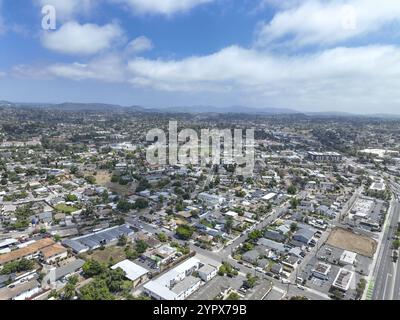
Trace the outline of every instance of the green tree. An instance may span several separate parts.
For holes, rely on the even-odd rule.
[[[93,176],[86,176],[85,179],[89,184],[94,184],[92,185],[96,184],[96,178]]]
[[[134,205],[134,208],[140,210],[147,208],[148,208],[149,204],[148,200],[143,198],[138,198],[140,199],[137,199]]]
[[[126,235],[122,235],[118,238],[118,242],[117,245],[122,247],[127,245],[128,241],[128,239]]]
[[[230,217],[226,219],[225,228],[229,234],[230,233],[231,233],[233,226],[233,219],[234,218]]]
[[[290,231],[293,233],[297,231],[298,227],[297,223],[294,223],[294,222],[290,224]]]
[[[143,254],[147,249],[148,248],[148,244],[142,240],[138,240],[136,243],[136,250],[139,254]]]
[[[235,196],[240,198],[244,198],[246,196],[246,192],[242,190],[236,190],[235,192]]]
[[[257,241],[259,239],[263,237],[263,234],[261,230],[255,230],[251,232],[250,232],[248,236],[249,239],[253,241]]]
[[[114,300],[114,296],[110,291],[105,280],[103,279],[95,279],[94,281],[80,289],[80,299],[83,300],[93,300],[97,301],[102,300]]]
[[[138,258],[139,256],[138,252],[132,248],[131,247],[127,247],[125,250],[125,252],[126,258],[132,261]]]
[[[240,300],[240,295],[239,297],[238,293],[234,292],[232,292],[227,298],[226,300],[231,301],[235,301]]]
[[[163,242],[167,242],[168,238],[166,234],[162,232],[161,232],[157,234],[157,236],[159,240],[159,241]]]
[[[0,272],[1,275],[8,275],[14,273],[18,273],[32,270],[34,267],[34,261],[30,260],[24,258],[22,259],[17,261],[6,263],[3,267],[3,268]]]
[[[65,197],[66,201],[73,202],[78,201],[78,197],[76,195],[70,194]]]
[[[360,299],[362,296],[365,290],[366,286],[367,283],[365,279],[361,278],[363,279],[360,279],[357,285],[356,291],[356,295],[357,299]]]
[[[100,278],[105,280],[107,286],[110,292],[115,293],[117,293],[121,291],[124,285],[125,273],[122,269],[118,268],[114,270],[110,270],[108,269],[107,271],[100,275]]]
[[[191,239],[192,236],[194,231],[193,230],[190,226],[186,225],[181,225],[176,229],[176,233],[179,238],[184,240],[188,240]]]
[[[288,187],[287,192],[287,193],[291,195],[295,195],[297,192],[297,188],[293,185],[292,185]]]
[[[252,250],[254,249],[254,245],[248,242],[247,242],[243,244],[242,248],[243,252],[247,252]]]
[[[253,274],[248,273],[246,277],[246,279],[245,283],[244,283],[247,288],[254,288],[256,286],[258,279],[258,277],[251,275]]]
[[[72,166],[70,169],[70,173],[74,175],[78,173],[79,169],[75,166]]]
[[[77,276],[73,276],[68,279],[68,282],[64,288],[63,297],[64,300],[70,300],[75,297],[76,291],[76,284],[77,284],[79,280]]]
[[[125,199],[121,199],[118,203],[117,205],[117,209],[120,211],[125,213],[128,212],[134,208],[134,205],[129,202]]]
[[[291,209],[296,210],[300,203],[300,200],[296,198],[292,198],[290,201]]]
[[[91,260],[86,261],[82,268],[85,275],[85,276],[90,277],[96,276],[102,274],[105,270],[106,269],[105,265],[104,265],[99,262],[95,260],[91,259]]]

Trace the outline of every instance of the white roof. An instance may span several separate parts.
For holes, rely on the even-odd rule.
[[[177,296],[170,288],[172,281],[176,279],[180,275],[193,268],[194,266],[199,265],[200,262],[201,261],[193,257],[192,257],[168,272],[156,279],[149,282],[144,285],[144,288],[154,293],[160,297],[166,300],[176,300]]]
[[[238,216],[238,213],[237,212],[229,211],[227,212],[223,215],[228,216],[234,217]]]
[[[165,300],[176,300],[177,296],[177,294],[176,294],[167,287],[155,281],[151,281],[144,285],[144,288],[154,293],[160,297]]]
[[[349,289],[354,276],[354,272],[341,268],[343,269],[340,269],[333,283],[333,286],[342,290],[348,291],[347,290]]]
[[[121,262],[111,267],[113,268],[110,269],[116,270],[114,269],[121,268],[126,274],[126,278],[127,278],[132,281],[134,281],[146,274],[148,273],[148,270],[134,263],[129,260],[125,260]]]
[[[7,204],[3,206],[3,212],[8,212],[15,211],[17,207],[14,205],[11,204]]]
[[[352,265],[355,261],[356,259],[357,253],[349,251],[344,251],[341,256],[340,259],[341,262]]]
[[[16,243],[17,243],[19,242],[15,239],[5,239],[7,240],[0,241],[0,248],[2,247],[6,247]]]
[[[276,193],[268,193],[268,194],[262,197],[262,199],[266,200],[270,200],[274,198],[276,195]]]

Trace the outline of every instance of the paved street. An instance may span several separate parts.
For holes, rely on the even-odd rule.
[[[382,244],[379,251],[373,275],[373,282],[374,286],[372,294],[369,298],[373,300],[398,300],[400,292],[400,272],[399,274],[400,266],[392,261],[392,249],[391,247],[394,235],[399,221],[400,213],[400,204],[398,200],[398,195],[400,194],[400,190],[396,185],[393,190],[397,193],[396,198],[392,203],[388,217],[388,221],[385,226],[383,233]]]

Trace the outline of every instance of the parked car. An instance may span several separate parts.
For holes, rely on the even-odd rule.
[[[392,257],[394,263],[397,263],[398,257],[398,252],[397,250],[393,250]]]
[[[304,281],[304,279],[300,277],[297,277],[296,280],[297,285],[298,284],[302,284]]]

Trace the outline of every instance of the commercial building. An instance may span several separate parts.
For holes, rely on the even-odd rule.
[[[49,246],[41,250],[41,260],[48,264],[52,264],[59,261],[67,258],[68,256],[68,250],[63,246],[59,244],[56,244]]]
[[[79,253],[100,248],[102,246],[106,246],[115,245],[120,237],[124,235],[125,236],[129,237],[133,236],[134,232],[128,225],[121,225],[96,232],[69,240],[63,241],[63,244],[71,248],[74,252]]]
[[[198,271],[199,276],[203,281],[207,282],[214,278],[217,274],[217,268],[214,267],[209,265],[203,265]]]
[[[341,268],[343,269],[340,269],[332,285],[332,287],[341,291],[345,292],[349,290],[352,281],[354,276],[354,272]]]
[[[24,258],[29,259],[33,259],[39,257],[42,250],[47,247],[54,245],[56,243],[52,239],[46,238],[34,242],[26,246],[16,250],[0,255],[0,267],[7,263],[16,261]]]
[[[273,200],[277,195],[276,193],[270,193],[266,194],[266,195],[262,197],[262,200],[269,201]]]
[[[211,207],[221,205],[226,201],[223,197],[217,195],[206,193],[203,192],[198,195],[199,200],[203,201],[207,206]]]
[[[319,279],[326,280],[329,278],[329,274],[331,270],[331,265],[325,263],[319,262],[318,262],[315,267],[312,271],[312,275],[317,278]]]
[[[157,300],[183,300],[185,299],[200,287],[201,279],[193,277],[192,274],[197,271],[202,267],[202,263],[196,258],[192,257],[163,275],[149,282],[144,285],[144,290],[148,295]]]
[[[345,250],[342,254],[339,260],[340,264],[345,265],[354,265],[354,264],[356,261],[357,253]]]
[[[47,270],[48,271],[42,282],[43,283],[45,287],[57,287],[53,285],[58,281],[70,276],[76,273],[81,269],[85,262],[84,260],[79,259],[75,259],[66,264],[65,264],[61,267],[56,267],[52,266],[48,267],[44,267],[43,271]]]
[[[33,279],[26,282],[24,282],[17,284],[13,287],[5,287],[1,289],[0,290],[0,301],[3,300],[26,300],[31,298],[41,292],[42,290],[39,283],[36,279]]]

